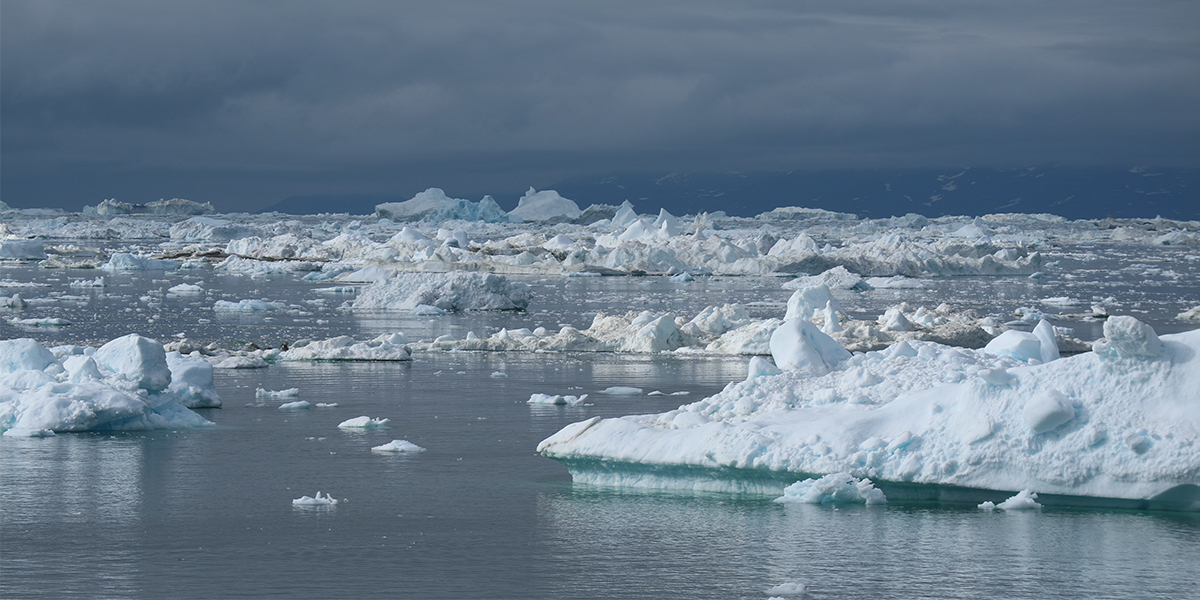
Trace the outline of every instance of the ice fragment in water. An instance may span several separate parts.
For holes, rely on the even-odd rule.
[[[318,490],[315,497],[303,496],[297,499],[293,499],[292,504],[298,506],[330,506],[337,505],[339,501],[333,498],[328,494],[323,494]]]

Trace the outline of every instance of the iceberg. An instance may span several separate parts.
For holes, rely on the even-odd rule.
[[[869,479],[889,498],[921,497],[979,501],[1004,491],[1031,490],[1043,503],[1200,510],[1200,410],[1200,330],[1157,337],[1151,328],[1131,317],[1111,317],[1104,325],[1105,339],[1090,352],[1032,365],[1017,358],[929,342],[903,342],[886,350],[862,353],[828,366],[830,371],[786,370],[729,384],[720,394],[663,414],[589,420],[572,424],[538,444],[539,453],[566,463],[576,481],[596,484],[780,493],[791,482],[838,473]]]
[[[475,203],[467,200],[450,198],[439,188],[431,188],[417,194],[410,200],[397,203],[385,203],[376,205],[376,213],[377,217],[394,221],[424,221],[441,222],[449,220],[480,221],[491,223],[508,222],[508,216],[490,195]]]
[[[422,304],[446,311],[484,310],[523,310],[528,306],[531,296],[527,285],[508,281],[504,276],[486,273],[466,272],[445,273],[401,273],[390,279],[376,282],[366,286],[350,305],[356,309],[412,311]]]
[[[539,192],[531,187],[519,201],[518,206],[507,214],[512,217],[525,221],[542,222],[557,220],[572,220],[580,217],[582,212],[574,201],[564,198],[555,191],[547,190]]]
[[[211,407],[221,405],[206,362],[198,357],[169,356],[158,342],[133,334],[107,342],[98,349],[70,346],[55,348],[53,352],[31,339],[0,340],[0,431],[18,430],[14,435],[25,435],[29,432],[75,432],[191,428],[212,425],[187,407]]]

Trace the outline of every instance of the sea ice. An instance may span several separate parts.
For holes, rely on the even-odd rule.
[[[292,500],[292,504],[298,506],[332,506],[336,505],[340,502],[328,494],[323,494],[319,490],[314,497],[304,496],[300,498]]]
[[[403,273],[385,281],[378,281],[365,287],[350,305],[356,309],[387,310],[412,310],[421,305],[428,305],[447,311],[482,310],[523,310],[529,305],[530,295],[528,285],[510,282],[502,275],[468,272],[447,273]]]
[[[409,452],[414,453],[427,451],[426,449],[416,445],[406,440],[398,439],[379,446],[374,446],[371,450],[375,452]]]
[[[1168,502],[1173,506],[1200,508],[1200,497],[1187,496],[1200,479],[1200,410],[1200,331],[1161,336],[1132,317],[1111,317],[1105,324],[1106,341],[1094,350],[1042,364],[1023,364],[1009,357],[928,342],[903,342],[887,350],[866,352],[832,364],[827,374],[790,370],[731,383],[719,394],[666,413],[591,420],[573,424],[538,444],[540,453],[566,463],[576,481],[613,485],[738,489],[777,494],[781,484],[726,478],[697,480],[663,475],[673,467],[751,470],[758,473],[847,473],[856,478],[868,478],[886,492],[890,482],[947,485],[988,490],[1029,490],[1044,494]],[[603,471],[588,468],[598,460],[608,466]]]
[[[32,339],[0,340],[0,430],[71,432],[189,428],[212,424],[188,409],[186,405],[219,405],[219,399],[211,381],[192,357],[178,360],[168,357],[161,344],[134,334],[107,342],[99,349],[73,346],[56,348],[53,353]]]
[[[815,480],[810,478],[790,485],[784,489],[784,495],[776,499],[776,502],[817,504],[862,503],[870,505],[885,504],[887,500],[883,492],[876,488],[869,479],[858,479],[845,472],[829,474]]]
[[[297,401],[285,403],[281,404],[277,409],[286,411],[293,410],[304,410],[310,408],[310,403],[306,401],[300,400],[302,401]]]
[[[297,398],[300,394],[300,390],[297,388],[290,388],[282,390],[268,390],[261,388],[256,388],[255,397],[264,399],[269,398],[277,399],[284,398]]]
[[[1009,511],[1030,510],[1037,510],[1043,507],[1037,501],[1038,495],[1027,489],[1020,492],[1016,495],[1007,499],[996,506],[996,508]]]
[[[389,334],[383,334],[371,340],[359,341],[349,336],[340,336],[320,341],[300,340],[293,343],[287,351],[275,351],[267,357],[281,361],[328,361],[335,360],[358,361],[408,361],[412,359],[411,350],[407,345],[407,340],[403,333],[397,332]]]
[[[373,429],[385,427],[390,420],[386,418],[373,419],[367,416],[361,416],[344,421],[338,425],[339,428],[350,429]]]
[[[575,406],[584,402],[588,396],[586,393],[580,396],[568,395],[551,395],[535,393],[526,402],[530,404],[537,404],[560,405]]]

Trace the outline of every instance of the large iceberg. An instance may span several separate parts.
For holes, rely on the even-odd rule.
[[[1111,317],[1104,325],[1105,338],[1090,352],[1041,364],[1026,364],[1017,358],[926,342],[904,341],[886,350],[855,355],[834,364],[828,373],[797,368],[729,384],[720,394],[663,414],[587,420],[569,425],[537,446],[542,454],[566,463],[576,481],[597,484],[751,491],[778,495],[792,481],[839,472],[870,479],[890,498],[992,499],[997,491],[1032,490],[1047,504],[1091,504],[1200,510],[1200,335],[1200,331],[1161,336],[1132,317]]]
[[[462,199],[449,198],[441,188],[431,188],[417,194],[411,200],[395,203],[384,203],[376,206],[376,216],[394,221],[411,221],[426,220],[436,222],[451,220],[480,221],[492,223],[509,221],[508,217],[491,196],[486,196],[477,203]]]
[[[31,339],[0,340],[0,431],[9,436],[29,435],[48,431],[59,432],[134,430],[199,427],[212,424],[187,408],[220,406],[220,400],[213,386],[211,369],[203,358],[167,354],[158,342],[131,333],[97,348],[65,346],[48,349]]]
[[[352,303],[352,307],[358,309],[391,310],[411,310],[420,305],[428,305],[447,311],[480,310],[524,310],[530,302],[530,292],[527,285],[508,281],[504,276],[478,272],[452,272],[448,273],[401,273],[390,279],[375,282],[365,287]]]

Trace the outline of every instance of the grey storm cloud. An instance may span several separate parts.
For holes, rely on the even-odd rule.
[[[0,7],[0,110],[4,174],[59,176],[82,165],[217,172],[333,172],[366,166],[413,165],[452,177],[456,169],[507,172],[545,181],[561,175],[613,169],[762,169],[1025,164],[1036,163],[1197,165],[1200,112],[1200,2],[991,2],[492,2],[76,2],[6,0]]]

